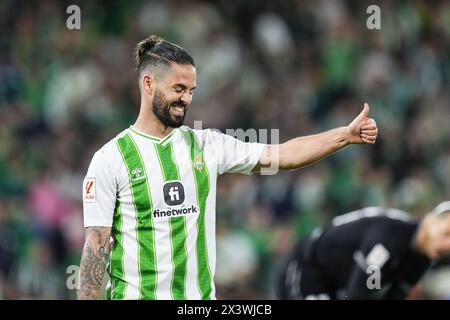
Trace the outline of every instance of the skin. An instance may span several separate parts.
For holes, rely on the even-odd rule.
[[[378,132],[376,121],[368,117],[369,113],[369,105],[365,103],[364,108],[360,114],[347,126],[334,129],[314,135],[294,138],[280,145],[270,145],[266,146],[260,159],[254,170],[258,171],[262,168],[267,167],[271,167],[274,161],[279,161],[279,169],[286,170],[297,169],[306,166],[324,158],[341,149],[351,144],[375,144]]]
[[[98,295],[103,279],[111,248],[110,244],[111,228],[107,227],[87,227],[85,230],[85,241],[80,266],[80,289],[78,292],[78,298],[82,300],[93,300],[97,299]]]
[[[347,126],[334,129],[314,135],[294,138],[280,145],[266,146],[259,162],[253,170],[258,171],[263,168],[272,166],[272,162],[276,159],[281,170],[287,170],[300,168],[319,160],[351,144],[375,144],[378,133],[378,129],[375,120],[369,118],[369,106],[366,102],[361,113]],[[134,127],[140,131],[161,138],[169,134],[174,129],[161,123],[151,110],[154,95],[157,88],[162,91],[168,102],[182,101],[187,106],[184,112],[187,112],[193,96],[193,92],[196,87],[196,68],[190,65],[181,65],[172,63],[171,71],[158,83],[151,74],[144,74],[140,79],[141,99],[140,113]],[[273,157],[277,153],[279,157]]]
[[[439,259],[449,254],[450,254],[450,214],[448,211],[446,214],[438,216],[434,214],[430,214],[426,216],[420,225],[417,234],[415,243],[418,250],[433,260]]]
[[[180,101],[187,106],[183,112],[187,112],[193,97],[193,93],[196,87],[196,68],[190,65],[181,65],[172,63],[170,71],[157,82],[155,76],[145,72],[140,78],[140,87],[141,97],[140,112],[134,126],[138,130],[150,135],[162,138],[169,134],[173,131],[173,128],[167,126],[160,122],[152,111],[153,98],[157,89],[165,95],[165,100],[170,104]],[[170,110],[173,115],[175,114]]]
[[[318,134],[302,137],[298,137],[279,145],[266,146],[259,161],[253,171],[258,171],[266,167],[272,167],[273,161],[277,161],[279,168],[285,170],[300,168],[319,160],[341,149],[350,144],[374,144],[377,138],[378,130],[375,121],[369,118],[369,107],[366,103],[361,113],[347,126],[334,129]],[[196,85],[196,68],[190,65],[183,65],[172,63],[170,70],[163,75],[154,76],[144,69],[139,78],[139,84],[141,96],[140,112],[134,126],[137,130],[156,137],[163,138],[172,132],[174,128],[166,125],[159,120],[152,110],[156,91],[162,93],[162,98],[156,103],[161,108],[168,108],[173,119],[180,115],[171,105],[180,103],[185,106],[184,113],[188,111]],[[111,236],[111,228],[103,227],[86,228],[86,240],[82,255],[80,270],[81,286],[79,293],[79,299],[96,299],[101,285],[110,251],[109,240]],[[273,157],[276,153],[279,157]]]
[[[157,77],[161,79],[157,82],[156,77],[148,73],[143,73],[140,77],[141,104],[139,115],[134,125],[136,129],[145,133],[161,138],[169,134],[174,129],[161,123],[152,110],[156,89],[163,93],[163,98],[166,108],[173,104],[183,104],[186,106],[184,112],[186,113],[192,100],[193,92],[196,86],[196,72],[194,67],[189,65],[184,65],[172,64],[171,70],[163,77]],[[85,244],[83,249],[80,267],[80,289],[77,296],[81,300],[88,300],[97,299],[102,283],[111,248],[109,243],[111,236],[111,228],[107,227],[89,227],[85,229]],[[169,110],[174,120],[177,115],[175,111]]]

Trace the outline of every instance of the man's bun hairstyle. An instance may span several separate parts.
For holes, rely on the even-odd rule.
[[[155,66],[162,65],[170,66],[171,63],[184,64],[195,66],[193,58],[181,47],[155,35],[151,35],[137,44],[135,48],[135,56],[136,68],[140,73],[146,66],[150,64]]]

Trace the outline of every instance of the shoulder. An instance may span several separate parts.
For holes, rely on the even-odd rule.
[[[199,129],[191,128],[187,126],[181,126],[180,129],[181,132],[186,133],[184,132],[189,132],[193,133],[198,136],[213,136],[222,135],[224,134],[217,129],[213,129],[209,128],[205,129]]]
[[[397,224],[408,223],[413,221],[411,215],[406,212],[399,210],[390,208],[380,207],[367,207],[362,209],[361,209],[348,213],[335,217],[332,221],[332,226],[337,226],[354,222],[363,221],[369,221],[373,224]]]
[[[201,146],[218,143],[226,135],[219,131],[220,130],[210,129],[194,129],[187,126],[184,126],[180,127],[180,132],[184,135],[193,135],[194,137]]]
[[[411,217],[411,215],[406,212],[395,209],[380,207],[369,207],[358,210],[336,217],[332,220],[331,226],[329,230],[339,234],[349,234],[358,235],[368,245],[379,242],[388,243],[394,246],[398,244],[402,246],[410,239],[417,221]]]
[[[367,238],[382,244],[395,256],[401,255],[409,249],[419,222],[415,220],[407,213],[402,211],[397,210],[395,211],[391,211],[386,215],[374,218],[367,232]]]
[[[366,217],[369,223],[368,232],[373,235],[387,239],[394,239],[396,243],[402,238],[409,238],[411,231],[418,222],[407,212],[391,208],[374,207],[364,208],[363,217]]]
[[[126,135],[128,133],[128,129],[126,129],[121,132],[113,138],[107,142],[100,148],[94,153],[93,159],[95,159],[98,161],[103,161],[107,163],[112,163],[117,160],[122,158],[121,157],[120,152],[117,143],[119,139]]]

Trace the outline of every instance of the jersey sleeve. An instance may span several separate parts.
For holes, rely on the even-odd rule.
[[[211,130],[206,130],[205,140],[206,139],[205,143],[217,158],[218,168],[218,174],[229,173],[234,173],[251,174],[253,169],[258,162],[260,158],[265,145],[257,142],[243,142],[229,135]]]
[[[113,216],[116,198],[116,180],[114,176],[114,170],[112,170],[111,165],[112,157],[106,153],[105,147],[96,152],[93,157],[84,180],[83,183],[83,203],[84,225],[86,227],[96,226],[111,227],[113,220]]]

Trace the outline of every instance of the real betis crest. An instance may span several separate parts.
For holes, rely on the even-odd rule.
[[[199,171],[202,171],[204,167],[203,159],[201,154],[199,154],[195,156],[194,161],[194,168]]]

